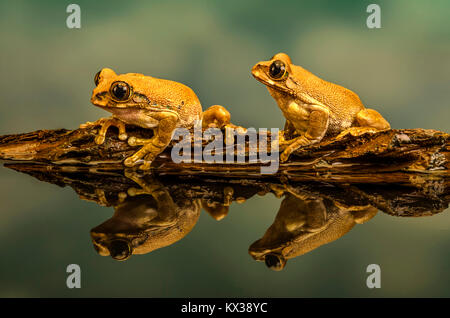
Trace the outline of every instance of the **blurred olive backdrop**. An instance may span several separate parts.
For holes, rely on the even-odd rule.
[[[449,1],[377,1],[382,10],[382,29],[366,28],[366,8],[372,1],[74,1],[81,6],[81,29],[67,29],[66,24],[68,1],[1,1],[0,3],[1,71],[0,134],[20,133],[46,128],[76,128],[80,123],[109,115],[89,104],[94,74],[103,67],[113,68],[117,73],[137,72],[185,83],[196,92],[205,108],[213,104],[225,105],[231,112],[233,122],[250,127],[282,127],[284,123],[281,113],[265,88],[250,75],[251,66],[281,51],[288,53],[293,61],[327,80],[338,83],[357,92],[365,104],[380,111],[394,128],[432,128],[449,132],[450,23],[448,17],[450,5]],[[1,209],[0,218],[0,297],[19,296],[149,296],[153,297],[276,296],[298,297],[309,296],[450,296],[450,217],[448,210],[434,217],[409,219],[391,217],[382,213],[366,224],[357,226],[343,238],[289,262],[283,272],[273,272],[253,260],[247,253],[248,246],[262,236],[275,217],[280,201],[271,196],[255,197],[243,205],[232,204],[228,217],[218,223],[203,212],[197,225],[185,239],[169,247],[121,263],[97,255],[91,244],[89,230],[110,217],[113,211],[79,199],[73,191],[37,181],[30,177],[1,167],[0,172]],[[82,271],[82,289],[70,290],[65,287],[66,266],[72,263],[80,264]],[[367,264],[380,264],[382,271],[382,289],[370,290],[365,285]]]

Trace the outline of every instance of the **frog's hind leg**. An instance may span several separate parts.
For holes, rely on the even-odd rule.
[[[336,140],[342,139],[345,135],[350,134],[355,137],[367,133],[374,133],[378,131],[383,130],[390,129],[390,124],[382,117],[380,113],[372,109],[362,109],[356,116],[356,121],[359,126],[357,127],[351,127],[345,130],[339,134],[336,138]]]
[[[231,116],[228,110],[224,107],[220,105],[211,105],[202,115],[202,128],[205,129],[212,128],[225,129],[225,139],[227,144],[232,144],[234,141],[234,130],[238,134],[245,134],[248,130],[244,128],[233,124],[230,121]]]
[[[356,119],[360,127],[367,127],[374,128],[378,130],[381,130],[390,129],[390,125],[376,110],[370,109],[363,109],[365,110],[361,110],[356,116]]]
[[[231,114],[221,105],[212,105],[206,110],[202,114],[202,126],[204,129],[211,128],[217,128],[221,129],[230,123]]]

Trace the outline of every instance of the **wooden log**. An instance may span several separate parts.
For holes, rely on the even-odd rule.
[[[175,163],[171,158],[171,150],[176,141],[172,141],[170,145],[152,164],[152,172],[156,175],[179,175],[214,176],[251,179],[283,177],[295,181],[328,181],[344,183],[409,183],[420,174],[422,179],[449,178],[450,153],[449,134],[434,130],[416,129],[392,129],[373,133],[368,133],[358,136],[346,135],[340,140],[326,139],[319,143],[302,148],[295,152],[286,163],[280,163],[276,174],[261,174],[261,167],[266,164],[261,162],[249,163],[248,156],[251,146],[247,140],[245,147],[246,163],[225,163],[191,162]],[[94,140],[97,133],[97,126],[83,129],[69,130],[43,130],[22,134],[0,136],[0,160],[47,163],[64,166],[76,166],[105,171],[118,171],[124,169],[123,160],[138,150],[139,146],[133,147],[118,139],[116,128],[110,128],[104,144],[98,146]],[[132,126],[127,126],[128,135],[143,138],[152,137],[152,131]],[[269,142],[268,149],[270,150],[270,132],[264,136]],[[209,141],[203,137],[201,142],[204,147]],[[232,151],[237,154],[236,143]],[[257,149],[258,157],[262,150]]]

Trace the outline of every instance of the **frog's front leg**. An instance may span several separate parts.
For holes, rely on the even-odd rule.
[[[295,141],[295,138],[293,138],[294,132],[295,134],[295,129],[291,122],[287,119],[283,130],[279,132],[279,149],[282,150],[284,149]]]
[[[329,118],[329,111],[319,106],[311,112],[309,118],[307,131],[302,135],[293,139],[292,141],[280,155],[280,160],[283,162],[287,161],[292,153],[301,147],[309,145],[315,143],[319,142],[324,136],[328,128]]]
[[[86,128],[94,126],[101,126],[100,130],[97,135],[95,139],[95,143],[99,145],[103,144],[105,140],[107,131],[109,127],[114,126],[119,129],[119,134],[118,136],[120,140],[126,140],[128,137],[126,132],[126,128],[125,123],[118,119],[113,117],[107,118],[102,118],[94,122],[88,122],[84,124],[80,125],[80,128]]]
[[[149,170],[152,162],[168,145],[172,138],[173,133],[178,123],[178,115],[172,112],[158,112],[158,113],[148,115],[153,119],[159,121],[158,125],[154,130],[154,136],[148,140],[131,137],[128,141],[129,145],[133,146],[145,144],[141,149],[131,156],[125,159],[124,164],[128,167],[132,167],[136,165],[139,160],[144,159],[144,163],[139,168],[142,170]]]
[[[141,177],[135,172],[125,171],[124,173],[126,177],[132,180],[142,188],[138,189],[133,187],[128,189],[128,194],[132,197],[139,195],[151,195],[157,203],[158,209],[157,208],[158,213],[156,217],[150,220],[152,225],[167,226],[175,224],[177,220],[176,217],[176,205],[166,187],[161,182],[147,175],[145,179]]]

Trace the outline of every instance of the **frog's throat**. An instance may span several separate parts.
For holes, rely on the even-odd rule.
[[[266,86],[269,90],[270,94],[276,99],[274,95],[282,93],[290,96],[297,100],[309,105],[314,105],[321,106],[325,108],[326,108],[325,104],[324,104],[318,100],[306,93],[300,93],[296,92],[293,90],[288,88],[280,87],[275,88],[271,86]]]
[[[293,238],[280,242],[276,240],[274,242],[270,242],[269,244],[260,246],[261,239],[252,244],[250,247],[251,252],[250,253],[255,259],[259,260],[263,260],[265,256],[269,253],[278,253],[288,259],[292,258],[292,254],[294,258],[295,257],[302,255],[324,244],[329,243],[327,242],[323,243],[311,249],[309,246],[313,246],[316,244],[311,244],[303,245],[302,243],[306,241],[312,240],[319,243],[322,242],[321,237],[324,237],[320,233],[325,233],[329,230],[330,224],[325,224],[327,225],[317,231],[302,230],[301,234]],[[299,250],[305,251],[299,254],[295,253]]]
[[[262,79],[263,78],[256,78],[257,80],[263,84],[268,88],[271,90],[278,91],[280,91],[291,96],[295,98],[298,98],[297,94],[291,89],[286,87],[280,86],[275,86],[275,81]]]

